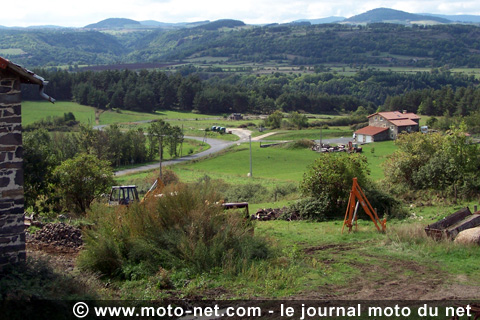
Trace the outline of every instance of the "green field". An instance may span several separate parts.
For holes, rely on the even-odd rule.
[[[312,151],[308,149],[285,149],[280,147],[260,148],[259,143],[252,143],[252,158],[253,178],[269,179],[293,182],[300,181],[308,165],[312,163],[318,157],[318,153]],[[178,168],[187,168],[201,174],[221,174],[226,176],[241,177],[246,177],[250,170],[250,163],[249,159],[250,155],[248,144],[243,144],[240,146],[236,146],[229,152],[224,153],[223,155],[215,156],[205,160],[178,166]]]
[[[264,140],[298,140],[302,139],[315,140],[320,140],[320,136],[322,139],[344,137],[352,137],[353,131],[346,127],[332,127],[328,129],[313,129],[291,130],[275,130],[277,134],[264,138]]]
[[[386,158],[394,152],[397,148],[394,141],[381,141],[383,142],[378,142],[362,145],[363,153],[367,158],[369,165],[370,172],[370,176],[375,182],[384,178],[384,169],[382,165]]]
[[[4,56],[7,55],[21,55],[26,54],[26,52],[19,48],[3,48],[1,49],[0,50],[0,55]]]
[[[54,117],[63,116],[64,113],[71,112],[73,113],[77,121],[80,121],[81,123],[95,125],[95,109],[92,107],[85,106],[72,102],[59,101],[54,104],[46,101],[22,101],[22,125],[24,126],[49,117]]]

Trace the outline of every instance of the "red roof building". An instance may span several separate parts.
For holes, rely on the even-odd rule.
[[[386,140],[395,140],[400,133],[419,131],[419,123],[420,117],[413,113],[394,111],[392,112],[379,112],[368,116],[369,122],[368,126],[359,130],[354,133],[354,137],[357,142],[364,143]]]

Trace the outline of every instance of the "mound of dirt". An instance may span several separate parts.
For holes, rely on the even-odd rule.
[[[82,235],[81,230],[73,226],[62,223],[49,223],[44,226],[33,234],[27,234],[27,244],[41,250],[49,249],[59,251],[64,251],[68,252],[79,251],[83,244]]]

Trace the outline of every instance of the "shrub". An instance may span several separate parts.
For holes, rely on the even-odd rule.
[[[280,218],[287,219],[294,213],[298,214],[302,220],[322,221],[326,221],[336,217],[338,217],[338,212],[342,210],[336,203],[332,202],[329,198],[324,195],[317,197],[312,197],[304,198],[289,206]]]
[[[277,186],[276,184],[271,192],[272,194],[272,198],[275,202],[280,198],[285,197],[298,191],[298,188],[293,184],[281,185],[277,184]]]
[[[308,149],[312,148],[315,144],[315,142],[311,140],[306,139],[302,139],[294,142],[292,146],[295,149]]]
[[[249,184],[239,185],[235,185],[228,188],[224,194],[225,201],[232,202],[260,202],[264,200],[267,193],[267,189],[260,184],[256,184],[250,183]]]
[[[53,171],[58,181],[57,186],[60,192],[63,197],[67,207],[77,213],[84,213],[90,206],[94,199],[107,191],[113,183],[113,174],[108,161],[100,160],[93,155],[82,153],[71,159],[66,160]]]
[[[253,235],[253,224],[249,221],[245,221],[241,215],[231,211],[224,212],[221,206],[215,204],[220,198],[208,183],[187,186],[183,185],[170,186],[165,189],[164,196],[143,204],[133,205],[129,207],[105,208],[96,207],[87,215],[96,226],[85,234],[86,242],[85,249],[79,257],[79,266],[84,269],[94,270],[108,276],[135,279],[157,274],[161,270],[177,270],[188,269],[191,274],[198,274],[216,268],[221,268],[227,273],[236,273],[256,259],[264,259],[270,255],[266,241]]]

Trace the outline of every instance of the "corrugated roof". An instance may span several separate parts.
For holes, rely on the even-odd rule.
[[[388,130],[388,128],[378,127],[368,126],[355,131],[355,134],[371,135],[373,136]]]
[[[418,125],[418,123],[412,120],[408,119],[403,119],[399,120],[389,120],[391,123],[398,127],[405,126],[413,126]]]

